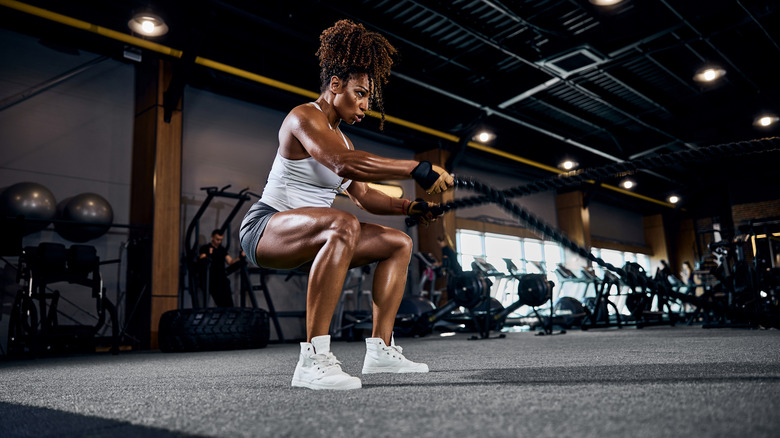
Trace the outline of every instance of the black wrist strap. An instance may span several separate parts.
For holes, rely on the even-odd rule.
[[[433,171],[432,164],[428,161],[421,161],[414,169],[411,173],[411,175],[416,182],[426,190],[430,188],[434,185],[438,179],[440,175]]]
[[[424,199],[420,198],[416,198],[409,206],[409,216],[416,216],[425,215],[429,210],[429,205]],[[415,212],[411,212],[413,206],[417,211]]]

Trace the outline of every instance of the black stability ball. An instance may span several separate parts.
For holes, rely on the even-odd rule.
[[[32,182],[21,182],[8,187],[0,193],[0,217],[16,217],[23,216],[25,220],[23,231],[24,235],[39,231],[47,227],[56,216],[56,210],[57,206],[55,198],[51,191],[43,185]]]
[[[55,228],[59,235],[65,239],[74,242],[85,242],[102,236],[108,231],[113,221],[113,209],[106,199],[96,193],[83,193],[63,200],[57,206],[57,218],[65,222],[55,222]]]

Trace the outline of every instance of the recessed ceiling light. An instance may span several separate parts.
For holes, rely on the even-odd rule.
[[[753,125],[757,127],[764,128],[770,127],[776,123],[780,120],[777,116],[770,114],[764,114],[759,116],[754,120]]]
[[[628,190],[633,188],[637,185],[636,184],[633,180],[629,179],[625,179],[620,183],[621,187]]]
[[[622,0],[589,0],[591,4],[598,6],[611,6],[622,2]]]
[[[486,143],[491,141],[495,138],[495,134],[492,133],[487,131],[482,131],[473,137],[473,139],[482,143]]]
[[[720,78],[726,74],[725,70],[719,67],[715,66],[710,66],[701,69],[697,71],[693,78],[696,81],[702,83],[709,83],[714,81]]]
[[[558,164],[558,168],[568,171],[575,169],[579,164],[575,161],[568,159],[567,159]]]
[[[169,30],[167,25],[161,17],[153,13],[144,11],[136,13],[128,23],[128,26],[132,31],[145,36],[154,37],[165,35]]]

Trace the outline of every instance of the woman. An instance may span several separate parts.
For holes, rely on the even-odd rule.
[[[330,350],[329,326],[349,268],[376,262],[373,284],[373,332],[368,344],[362,373],[394,372],[428,372],[427,365],[408,361],[394,343],[392,332],[396,314],[403,294],[412,247],[410,236],[398,230],[374,224],[360,223],[353,214],[331,208],[335,195],[343,191],[362,209],[375,214],[406,214],[426,221],[433,220],[429,203],[392,198],[369,187],[365,182],[412,178],[430,193],[438,193],[453,185],[453,178],[443,169],[428,162],[389,159],[356,150],[339,128],[341,121],[351,124],[360,122],[371,104],[379,108],[383,122],[382,86],[387,80],[395,50],[384,37],[348,20],[342,20],[322,33],[317,54],[320,60],[321,94],[317,101],[295,107],[285,119],[279,131],[279,147],[261,199],[250,208],[242,223],[240,232],[241,244],[251,262],[267,268],[288,269],[310,264],[306,312],[307,342],[301,343],[301,351],[291,386],[315,389],[356,389],[361,387],[360,379],[346,374]]]

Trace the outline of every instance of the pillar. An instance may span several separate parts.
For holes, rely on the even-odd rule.
[[[182,116],[180,101],[169,122],[164,122],[163,95],[173,77],[171,62],[154,59],[146,60],[136,68],[136,99],[133,144],[130,219],[132,225],[151,228],[151,233],[134,232],[134,237],[139,243],[138,253],[128,256],[128,263],[140,264],[132,267],[140,277],[128,283],[127,317],[130,322],[128,333],[139,339],[141,348],[157,348],[157,335],[160,316],[165,312],[178,308],[178,290],[180,246],[180,210],[181,190]]]
[[[572,241],[580,246],[590,250],[591,246],[591,236],[589,211],[584,202],[584,194],[580,191],[572,191],[574,192],[561,193],[556,195],[556,204],[558,223],[558,228],[568,236]],[[590,261],[579,256],[566,249],[566,267],[575,272],[584,267],[590,267]]]
[[[418,248],[420,252],[433,254],[436,259],[442,261],[441,247],[438,241],[438,237],[444,237],[452,248],[457,252],[456,243],[455,212],[451,211],[445,214],[440,218],[427,226],[417,225],[418,237]],[[454,200],[454,189],[450,189],[442,193],[436,194],[428,194],[416,183],[416,198],[421,198],[429,202],[444,204]],[[428,161],[435,165],[444,168],[450,152],[442,150],[429,150],[415,155],[415,159],[419,161]],[[446,279],[440,279],[435,285],[436,289],[444,289],[439,302],[440,306],[446,302]]]
[[[651,263],[651,271],[647,274],[652,276],[658,268],[662,267],[661,260],[669,262],[669,255],[663,217],[660,213],[652,216],[645,216],[643,220],[645,243],[652,250]]]

